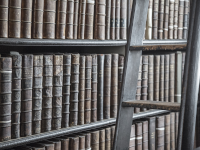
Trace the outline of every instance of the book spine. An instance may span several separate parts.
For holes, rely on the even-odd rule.
[[[96,150],[99,150],[99,131],[95,131],[91,132],[91,149],[94,150],[92,149]]]
[[[115,10],[116,0],[111,0],[111,15],[110,20],[111,18],[110,23],[110,38],[111,40],[115,40]]]
[[[169,55],[167,54],[168,55],[164,55],[164,100],[165,102],[169,102]]]
[[[129,145],[129,150],[135,150],[135,145],[136,147],[135,143],[136,145],[135,140],[136,140],[135,135],[135,125],[134,123],[131,127],[131,131]]]
[[[85,138],[85,150],[90,150],[91,148],[91,133],[86,133]]]
[[[170,114],[166,115],[165,116],[165,148],[166,150],[170,150]]]
[[[115,9],[115,40],[119,40],[120,38],[120,6],[121,0],[116,0]]]
[[[176,148],[178,144],[178,140],[177,142],[178,138],[178,133],[179,119],[179,112],[176,112],[175,115],[175,146]]]
[[[84,116],[85,120],[85,124],[91,123],[91,90],[92,92],[91,88],[91,84],[92,72],[92,56],[88,56],[90,55],[86,56],[86,63],[85,67],[86,65],[85,74],[85,118]]]
[[[182,39],[183,37],[183,23],[184,9],[184,0],[179,0],[179,11],[178,26],[178,39]]]
[[[77,136],[73,137],[69,137],[69,150],[79,150],[79,137],[75,137]]]
[[[111,67],[112,65],[111,70],[111,97],[110,102],[111,100],[110,104],[111,102],[110,113],[111,111],[110,116],[111,118],[115,118],[117,117],[118,105],[118,65],[119,55],[117,54],[112,54]]]
[[[168,26],[169,22],[169,0],[165,0],[164,8],[165,6],[164,13],[164,22],[163,35],[163,39],[168,39],[168,28],[169,24]]]
[[[94,14],[94,10],[95,0],[86,0],[86,8],[85,23],[85,39],[93,39],[93,28]]]
[[[104,54],[99,54],[97,55],[98,63],[98,77],[97,92],[97,120],[99,121],[103,120],[104,116],[103,106],[104,106],[103,102],[104,98],[104,56],[105,58]]]
[[[95,1],[95,5],[94,12],[95,10],[94,15],[94,39],[97,39],[98,28],[97,27],[98,13],[98,0],[93,0]]]
[[[11,107],[12,113],[12,117],[11,123],[12,121],[11,132],[11,138],[14,139],[19,138],[20,136],[20,122],[21,104],[21,87],[22,69],[22,56],[18,54],[19,55],[11,55],[12,57],[12,109]],[[10,97],[3,97],[7,102],[6,98],[7,99],[11,98],[11,94]]]
[[[61,150],[61,141],[60,140],[55,138],[56,139],[50,139],[49,141],[53,143],[54,145],[54,150]]]
[[[63,91],[62,108],[62,127],[65,128],[69,127],[69,116],[70,110],[69,112],[70,100],[70,86],[71,82],[70,84],[71,74],[71,54],[64,54],[63,57]]]
[[[152,35],[152,39],[157,39],[158,37],[157,38],[158,32],[158,14],[159,4],[159,0],[154,0],[153,3],[153,28],[152,33],[153,31]]]
[[[79,135],[79,150],[85,150],[85,136],[83,136]]]
[[[156,150],[160,149],[164,149],[165,143],[165,116],[159,116],[157,117],[156,118]]]
[[[99,129],[99,149],[101,150],[105,150],[105,129],[101,129],[100,131]]]
[[[108,40],[110,39],[110,24],[111,18],[110,20],[111,16],[110,18],[111,14],[111,0],[106,0],[106,24],[105,35],[105,39]]]
[[[153,96],[154,92],[154,55],[148,55],[148,94],[147,99],[153,101],[154,99],[154,94]]]
[[[79,0],[74,0],[74,11],[73,26],[73,39],[77,39],[78,33],[78,16],[79,4]]]
[[[170,113],[170,148],[171,150],[175,150],[175,113],[173,112],[174,113]]]
[[[183,39],[187,39],[188,28],[187,30],[188,26],[188,24],[189,18],[188,20],[189,16],[189,13],[188,15],[189,11],[189,0],[185,0],[184,3],[184,10],[183,25]]]
[[[138,123],[136,123],[135,125],[136,129],[135,127],[136,136],[135,140],[136,139],[135,141],[136,145],[136,149],[138,150],[142,150],[142,145],[143,147],[142,143],[143,145],[142,140],[143,140],[142,129],[142,123],[140,122]]]
[[[112,55],[110,54],[105,54],[104,72],[104,94],[103,107],[104,115],[104,119],[109,119],[110,117],[110,102],[111,98],[110,100],[111,96],[110,97],[111,89],[111,65]]]
[[[160,55],[155,55],[154,58],[154,99],[155,101],[159,101],[159,92],[160,86],[159,88],[160,83],[159,85],[160,79]]]
[[[85,61],[85,56],[80,56],[80,65],[79,72],[80,70],[79,83],[80,81],[79,88],[79,95],[78,110],[78,123],[79,125],[83,125],[84,123],[84,119],[85,103],[85,68],[86,70],[85,65],[86,59]]]
[[[174,21],[174,1],[176,0],[170,0],[169,5],[169,23],[168,30],[169,28],[168,33],[169,34],[168,37],[169,39],[173,39],[173,31],[174,27],[173,29]]]
[[[69,138],[68,137],[64,137],[60,139],[61,141],[61,150],[69,150]],[[45,149],[44,148],[44,150],[45,150]]]
[[[148,121],[144,121],[143,123],[142,121],[142,141],[143,145],[142,143],[143,147],[142,145],[143,149],[142,147],[143,150],[148,150],[149,149],[148,142],[148,136],[149,132],[148,127]]]
[[[43,21],[44,5],[44,0],[34,0],[33,5],[33,22],[32,37],[34,39],[42,39],[43,37]]]
[[[32,95],[33,81],[32,83],[33,75],[33,55],[31,54],[26,54],[28,55],[23,55],[22,60],[22,93],[21,110],[21,130],[20,128],[21,133],[21,137],[24,137],[32,135]]]
[[[34,55],[33,60],[33,91],[32,112],[32,134],[37,134],[41,133],[41,129],[42,111],[42,92],[43,84],[42,86],[43,80],[43,55]]]
[[[11,100],[12,86],[12,58],[10,57],[1,57],[0,60],[0,99],[1,97],[0,106],[0,142],[6,141],[11,139],[11,108],[12,104]]]
[[[57,16],[56,21],[56,39],[65,39],[65,34],[66,20],[67,0],[58,0],[57,3],[57,11],[56,18]]]
[[[73,0],[68,0],[67,3],[67,8],[66,23],[66,28],[65,32],[66,30],[65,37],[67,39],[73,39],[73,28],[74,14],[74,7],[75,3],[74,5],[75,1]]]
[[[91,103],[91,122],[96,122],[97,120],[97,86],[98,82],[97,79],[98,75],[97,70],[98,65],[97,64],[97,55],[95,54],[93,55],[92,56],[92,88]]]
[[[79,86],[79,63],[80,55],[78,54],[72,54],[71,69],[71,79],[70,100],[70,112],[69,125],[72,126],[76,126],[78,123],[78,102]]]
[[[174,39],[177,39],[179,37],[177,36],[178,30],[178,18],[179,4],[179,0],[175,0],[174,3],[174,30],[173,35]]]
[[[120,39],[121,39],[125,40],[127,37],[127,0],[121,0],[120,15]]]
[[[155,150],[155,140],[156,126],[156,118],[154,117],[150,117],[149,119],[148,117],[149,124],[148,128],[149,126],[149,136],[148,134],[149,142],[149,150]]]
[[[33,4],[32,0],[22,0],[21,3],[21,37],[19,38],[29,38],[30,40],[31,36],[31,32],[32,20],[32,4]]]
[[[176,52],[175,55],[175,86],[174,101],[180,103],[181,103],[181,93],[182,89],[181,85],[182,77],[182,52],[178,51],[180,52]]]
[[[164,55],[160,55],[160,76],[159,91],[159,101],[164,101]]]
[[[141,100],[147,100],[148,92],[147,93],[148,85],[148,55],[143,55],[142,58],[142,83],[141,96]],[[142,108],[143,111],[147,109],[143,108]]]
[[[175,54],[173,53],[174,54],[170,54],[169,63],[169,102],[174,102],[174,98],[175,86],[175,78],[174,80],[175,76]]]
[[[182,52],[182,85],[183,83],[183,79],[184,71],[185,61],[185,57],[186,53],[184,52]]]
[[[9,38],[20,38],[21,28],[21,0],[10,0],[9,3],[9,30],[8,28],[9,34]]]
[[[45,141],[40,143],[40,144],[45,147],[45,150],[54,150],[54,146],[55,147],[53,142],[48,141]]]
[[[43,56],[43,67],[44,65],[43,72],[43,90],[42,95],[43,93],[42,106],[42,124],[41,129],[42,127],[42,132],[47,132],[51,130],[52,128],[52,106],[53,88],[53,55],[51,54],[48,55],[48,54]]]
[[[123,76],[124,62],[124,56],[120,55],[119,57],[118,72],[118,96],[119,94],[118,99],[118,105],[120,100],[121,95],[121,91],[122,81]]]
[[[106,0],[98,0],[97,3],[97,35],[96,39],[103,40],[105,40],[105,29],[106,23],[105,24],[106,19],[105,21],[106,17],[105,19],[106,13]]]
[[[79,15],[78,30],[78,39],[84,39],[85,27],[85,23],[86,9],[86,0],[80,0],[79,11]]]
[[[8,12],[9,6],[8,8],[9,4],[9,1],[7,0],[1,0],[0,3],[0,38],[8,38]]]
[[[111,150],[113,149],[114,142],[115,134],[115,125],[113,126],[111,126]]]
[[[158,20],[158,39],[163,39],[163,29],[164,15],[164,0],[159,0],[159,5]]]
[[[146,26],[145,39],[149,39],[148,40],[152,39],[152,14],[153,8],[152,10],[153,4],[153,0],[149,0],[148,10],[147,17]]]
[[[110,150],[111,148],[111,144],[112,146],[111,141],[111,128],[109,127],[105,129],[105,150]]]

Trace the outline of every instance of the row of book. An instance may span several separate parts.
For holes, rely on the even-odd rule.
[[[50,39],[86,39],[113,40],[126,39],[127,13],[127,0],[64,0],[0,0],[0,38],[17,38]]]

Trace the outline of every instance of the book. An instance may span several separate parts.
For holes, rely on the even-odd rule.
[[[170,0],[169,3],[169,17],[168,32],[168,39],[173,39],[173,33],[174,27],[173,29],[174,25],[174,0]]]
[[[169,17],[169,0],[165,0],[164,9],[164,17],[163,32],[163,39],[168,39],[168,31]]]
[[[159,4],[158,19],[158,39],[163,39],[163,29],[164,15],[164,0],[159,0]]]
[[[167,102],[169,101],[169,54],[165,54],[167,55],[164,55],[164,101]]]
[[[178,39],[182,39],[183,37],[183,24],[184,10],[184,0],[180,0],[179,3],[179,11],[178,26]]]
[[[170,114],[170,149],[175,149],[175,113],[173,112],[171,113]]]
[[[54,145],[54,150],[61,150],[61,141],[59,139],[55,138],[56,139],[50,139],[49,141],[53,143]]]
[[[120,39],[124,39],[123,40],[127,39],[127,0],[121,0],[120,13]]]
[[[61,150],[64,150],[62,149],[66,150],[69,150],[69,138],[67,137],[63,137],[58,139],[61,141]],[[64,148],[65,148],[66,149],[64,149]]]
[[[173,39],[177,39],[179,37],[177,36],[178,30],[178,18],[179,4],[179,0],[175,0],[174,3],[174,28]]]
[[[179,121],[179,112],[175,112],[175,147],[177,147],[178,143],[178,135]]]
[[[170,114],[166,114],[168,115],[165,115],[165,148],[166,150],[170,150]]]
[[[79,149],[85,149],[85,136],[79,135]]]
[[[106,20],[105,33],[105,39],[108,40],[110,39],[110,24],[111,18],[110,20],[111,16],[111,0],[106,0],[106,17],[105,15],[106,19],[105,22]]]
[[[142,122],[139,122],[139,121],[135,123],[135,145],[137,146],[135,146],[137,150],[142,150],[143,143],[142,142],[143,137],[142,130]]]
[[[118,105],[121,97],[121,91],[122,81],[123,77],[122,79],[123,75],[124,63],[124,56],[122,55],[119,56],[118,71],[118,96],[119,94],[118,99]]]
[[[146,118],[148,119],[148,124],[149,122],[148,126],[149,134],[148,135],[149,149],[150,150],[155,150],[155,146],[156,142],[155,144],[156,140],[155,142],[156,136],[155,138],[156,134],[156,118],[154,117],[150,117]]]
[[[73,137],[69,137],[69,150],[78,150],[79,148],[79,137],[77,136],[71,136]]]
[[[159,85],[160,79],[160,55],[154,55],[154,99],[155,101],[159,101],[159,92],[160,86],[159,88],[160,83]]]
[[[182,53],[179,51],[178,50],[175,54],[175,83],[174,98],[174,102],[182,103],[181,102],[181,98],[182,86],[181,88],[182,82]]]
[[[115,5],[115,40],[119,40],[120,38],[120,8],[121,0],[116,0]]]
[[[115,136],[115,125],[113,126],[111,126],[111,150],[112,150],[114,145],[114,142],[115,138],[114,140]]]
[[[110,38],[111,40],[115,40],[115,12],[116,0],[111,0],[111,13],[110,20],[111,18],[110,25]]]
[[[9,1],[7,0],[1,0],[0,3],[0,38],[8,38],[8,17],[9,5]]]
[[[169,102],[174,102],[174,98],[175,86],[175,78],[174,80],[175,74],[175,55],[173,52],[171,55],[170,53],[169,64]]]
[[[160,55],[160,76],[159,91],[159,101],[164,101],[164,55]]]
[[[91,149],[91,133],[85,133],[85,149]]]
[[[108,127],[105,129],[105,150],[110,150],[111,148],[111,129],[112,128]]]
[[[142,85],[141,92],[141,100],[147,100],[148,92],[147,93],[148,85],[148,55],[143,55],[142,58],[142,82],[141,87]],[[140,108],[144,111],[147,109],[145,108]]]
[[[91,133],[91,149],[99,150],[99,131],[97,130],[93,131]]]
[[[73,39],[73,27],[74,13],[74,0],[68,0],[67,3],[67,7],[66,22],[66,28],[65,32],[66,30],[65,34],[65,38],[68,39]]]
[[[79,4],[79,0],[74,0],[74,11],[73,26],[73,39],[77,39],[78,33],[78,16]]]
[[[136,147],[135,142],[136,138],[134,137],[136,136],[135,133],[135,125],[134,123],[131,127],[130,139],[129,146],[129,150],[135,150],[135,145]]]
[[[105,150],[105,129],[100,129],[99,132],[99,149],[101,150]]]
[[[142,149],[144,150],[148,150],[149,149],[148,140],[149,140],[148,137],[149,132],[148,127],[148,121],[143,121],[142,124]]]
[[[154,55],[148,55],[148,87],[147,91],[148,89],[147,93],[148,91],[147,99],[153,101],[154,99]]]
[[[85,23],[86,9],[86,0],[80,0],[79,6],[79,10],[78,25],[78,39],[84,39],[85,27]]]
[[[148,40],[152,39],[152,16],[153,8],[152,10],[153,4],[153,0],[149,0],[148,10],[147,17],[146,26],[145,35],[145,39],[149,39]]]
[[[53,150],[54,148],[54,143],[49,141],[42,141],[40,144],[45,147],[45,150],[48,149],[52,150],[51,149]]]
[[[183,83],[183,79],[184,71],[185,63],[185,59],[186,55],[185,57],[186,53],[184,52],[182,52],[182,85]]]
[[[188,29],[189,14],[189,5],[190,1],[186,0],[184,2],[184,8],[183,23],[183,39],[187,39]]]
[[[164,139],[165,141],[165,116],[157,116],[156,119],[156,147],[155,145],[156,149],[164,149],[165,143]]]
[[[158,16],[159,4],[159,0],[154,0],[153,3],[153,24],[152,35],[152,39],[157,39],[158,38],[157,34],[158,36]]]

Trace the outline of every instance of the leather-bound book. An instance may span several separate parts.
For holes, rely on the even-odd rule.
[[[53,105],[52,114],[52,129],[55,130],[59,129],[61,128],[62,112],[62,95],[63,77],[63,54],[56,54],[54,55],[53,68],[53,96],[52,107]]]
[[[42,39],[43,37],[43,20],[44,4],[44,0],[33,0],[33,22],[32,27],[33,25],[32,30],[32,38],[37,39]]]
[[[125,40],[127,37],[127,0],[121,0],[120,15],[120,39],[121,39]]]
[[[46,132],[51,130],[52,128],[52,106],[53,88],[53,55],[51,54],[45,54],[43,57],[43,90],[42,95],[43,93],[42,106],[42,132]]]
[[[153,26],[152,35],[152,39],[157,39],[158,38],[157,34],[158,36],[158,16],[159,4],[159,0],[154,0],[153,3]]]
[[[174,98],[175,86],[175,55],[173,52],[171,55],[170,53],[169,64],[169,102],[174,102]]]
[[[164,17],[163,32],[163,39],[168,39],[168,31],[169,17],[169,1],[171,0],[165,0],[164,9]]]
[[[113,149],[114,140],[115,136],[115,125],[113,126],[111,126],[111,150]]]
[[[97,120],[99,121],[103,120],[104,116],[103,106],[104,106],[103,102],[104,98],[104,58],[105,58],[104,54],[98,54],[97,56],[98,72],[98,77],[97,92]]]
[[[77,136],[71,136],[73,137],[69,137],[69,150],[79,150],[79,137]]]
[[[53,142],[49,141],[44,141],[40,143],[41,145],[45,147],[45,150],[54,150],[55,145],[54,144]]]
[[[110,101],[111,95],[110,97],[111,91],[111,65],[112,55],[110,54],[105,54],[104,70],[104,98],[103,102],[104,100],[103,107],[104,119],[109,119],[110,117]]]
[[[131,127],[130,139],[129,144],[129,150],[135,150],[135,145],[136,147],[135,142],[136,138],[135,137],[135,125],[134,123]]]
[[[106,17],[105,22],[106,20],[105,34],[105,39],[108,40],[110,39],[110,24],[111,18],[110,20],[111,14],[111,0],[106,0]]]
[[[136,150],[142,150],[143,143],[142,142],[143,137],[142,130],[142,122],[136,122],[135,125],[135,138],[136,136],[135,140]]]
[[[156,118],[154,117],[150,117],[146,119],[148,119],[149,126],[148,124],[149,130],[148,138],[149,140],[148,139],[149,144],[149,150],[155,150],[155,141],[156,127]]]
[[[105,150],[111,150],[111,144],[112,146],[111,139],[111,128],[109,127],[105,129]]]
[[[50,139],[49,141],[53,143],[54,145],[54,150],[61,150],[61,141],[59,139],[55,138],[56,139]]]
[[[166,114],[168,115],[165,115],[165,148],[166,150],[170,150],[170,114]]]
[[[175,53],[175,88],[174,93],[175,91],[174,96],[174,102],[182,103],[181,102],[181,94],[182,88],[181,84],[182,80],[182,52],[178,51]]]
[[[115,39],[118,40],[120,39],[120,7],[121,3],[120,5],[121,1],[122,0],[116,0],[115,4],[116,2],[115,7]]]
[[[116,0],[111,0],[111,9],[110,24],[110,38],[111,40],[115,40],[115,10]]]
[[[189,14],[189,5],[190,1],[186,0],[184,2],[184,8],[183,23],[183,39],[187,39],[188,29]]]
[[[72,54],[71,57],[72,57],[71,60],[72,58],[71,65],[71,79],[70,96],[70,111],[69,126],[76,126],[78,123],[78,102],[79,86],[79,61],[80,55],[78,54]]]
[[[111,105],[110,110],[110,116],[111,118],[115,118],[117,117],[118,105],[118,68],[119,54],[112,54],[111,70],[111,97],[110,101]]]
[[[92,69],[92,57],[91,55],[87,55],[86,57],[85,66],[86,70],[85,68],[85,103],[84,122],[86,124],[91,123],[91,85]]]
[[[65,38],[68,39],[73,39],[73,27],[74,13],[74,0],[68,0],[67,3],[67,7],[66,22],[66,28],[65,32],[66,30],[65,34]]]
[[[86,0],[86,8],[85,23],[85,39],[93,39],[93,28],[94,14],[94,10],[95,0]]]
[[[168,32],[168,39],[173,39],[173,31],[174,27],[173,29],[174,23],[174,0],[170,0],[169,3],[169,17]]]
[[[66,18],[67,4],[67,0],[57,0],[57,10],[56,14],[57,12],[56,17],[56,39],[65,39],[65,35],[66,23]]]
[[[67,137],[62,137],[60,138],[61,144],[61,150],[69,150],[69,138]]]
[[[21,38],[29,38],[30,40],[31,36],[32,20],[32,4],[33,4],[32,0],[21,0]]]
[[[85,133],[85,150],[90,150],[91,148],[91,133]]]
[[[22,92],[21,109],[21,130],[20,128],[21,133],[21,137],[24,137],[32,135],[32,97],[33,79],[33,55],[31,54],[24,54],[22,58]]]
[[[159,85],[160,83],[159,88],[159,101],[164,101],[164,55],[160,55],[160,81]]]
[[[70,102],[70,86],[71,82],[70,84],[71,74],[71,54],[67,54],[67,53],[63,55],[63,91],[62,108],[62,127],[64,128],[69,127],[69,116],[70,110],[69,112]]]
[[[105,150],[105,129],[100,129],[99,132],[99,149],[101,150]]]
[[[79,4],[79,0],[74,0],[74,11],[73,26],[73,39],[77,39],[78,33],[78,16]]]
[[[124,56],[122,55],[119,56],[118,71],[118,96],[119,94],[118,99],[118,105],[119,103],[120,96],[121,92],[122,80],[123,75],[124,63]]]
[[[31,147],[31,150],[45,150],[45,147],[42,145],[38,144],[34,144],[34,147]]]
[[[167,102],[169,101],[169,54],[165,54],[167,55],[164,55],[164,101]]]
[[[12,112],[11,123],[12,123],[11,130],[11,137],[12,139],[19,138],[20,136],[20,122],[21,104],[21,87],[22,69],[22,56],[19,54],[10,54],[10,55],[12,58],[12,109],[11,107]],[[11,98],[11,94],[9,97],[3,97],[7,99]]]
[[[155,55],[154,58],[154,99],[155,101],[159,101],[159,89],[160,75],[160,55]]]
[[[157,116],[156,119],[156,147],[155,145],[156,149],[156,150],[160,149],[158,150],[164,149],[165,145],[165,116]]]
[[[11,102],[12,84],[12,58],[10,57],[1,57],[0,60],[0,71],[1,69],[0,76],[0,100],[1,98],[0,105],[0,142],[6,141],[11,139],[11,108],[12,102]]]
[[[10,0],[9,3],[9,30],[8,28],[9,34],[9,38],[20,38],[21,28],[21,0]]]
[[[8,38],[8,12],[9,0],[1,0],[0,3],[0,38]]]
[[[55,39],[55,32],[56,16],[56,0],[44,0],[44,7],[43,22],[43,38],[46,39]]]
[[[96,122],[97,120],[97,86],[98,82],[97,80],[98,74],[97,70],[98,70],[97,60],[97,56],[98,55],[94,54],[92,56],[92,89],[91,93],[92,91],[91,95],[92,93],[91,98],[91,122]]]
[[[149,149],[148,140],[149,140],[148,136],[149,132],[148,127],[148,121],[143,121],[142,124],[142,143],[143,147],[142,145],[143,149],[142,147],[143,150],[148,150]]]
[[[174,0],[174,28],[173,39],[177,39],[179,37],[177,36],[178,30],[178,18],[179,4],[179,0]]]
[[[178,23],[178,39],[182,39],[183,37],[183,24],[184,10],[184,0],[180,0],[179,3],[179,10],[178,14],[179,12],[178,16],[179,14]]]
[[[78,26],[78,39],[84,39],[85,27],[85,22],[86,8],[86,0],[80,0],[79,7],[79,11]]]
[[[79,150],[85,150],[85,136],[81,135],[79,135]]]
[[[178,138],[178,133],[179,119],[179,112],[176,112],[175,115],[175,147],[177,147],[177,145],[178,143],[177,144],[178,140],[177,142]]]
[[[158,16],[159,14],[158,19],[158,39],[163,39],[163,30],[164,16],[164,0],[159,0],[159,7]]]
[[[175,113],[173,112],[171,113],[170,114],[170,148],[171,150],[175,150]]]
[[[152,39],[152,14],[153,8],[152,10],[153,4],[153,0],[149,0],[148,10],[147,17],[146,26],[145,35],[145,39],[149,40]]]
[[[32,134],[36,134],[41,133],[41,129],[42,111],[42,92],[43,84],[42,86],[43,80],[43,55],[34,55],[33,60],[33,93],[32,110],[32,121],[33,119],[32,126]]]
[[[148,91],[147,99],[153,101],[154,99],[154,94],[153,96],[154,92],[154,55],[148,55],[148,89],[147,93]]]
[[[185,57],[186,53],[184,52],[182,52],[182,82],[183,84],[183,79],[184,71],[185,61]]]
[[[79,70],[80,68],[79,83],[79,95],[78,110],[78,123],[79,125],[83,125],[84,123],[84,119],[85,103],[85,68],[86,70],[85,65],[85,56],[81,55],[83,56],[80,56],[80,66]]]
[[[91,133],[91,149],[94,150],[99,150],[99,131],[97,130],[93,131]],[[105,138],[106,140],[106,137]]]

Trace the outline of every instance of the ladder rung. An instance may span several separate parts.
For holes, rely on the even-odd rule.
[[[144,108],[155,109],[168,110],[178,112],[180,109],[180,103],[165,102],[155,101],[150,101],[138,100],[135,100],[131,101],[126,101],[121,104],[125,107],[135,107]]]

